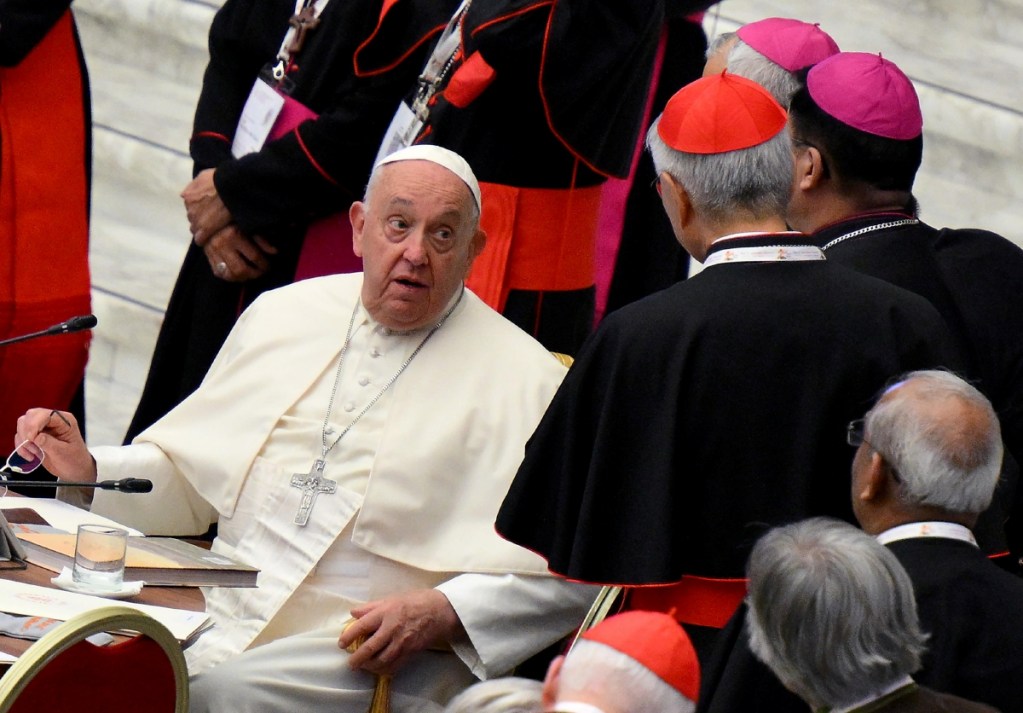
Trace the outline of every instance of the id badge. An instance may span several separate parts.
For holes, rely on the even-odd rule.
[[[386,132],[375,160],[374,165],[387,156],[403,148],[410,146],[422,128],[424,122],[419,119],[407,103],[403,101],[398,108]]]
[[[232,154],[236,159],[261,150],[285,103],[285,99],[262,76],[257,78],[242,111],[232,144]]]

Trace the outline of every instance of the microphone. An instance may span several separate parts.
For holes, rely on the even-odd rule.
[[[96,317],[92,314],[73,317],[68,320],[52,326],[44,330],[3,340],[0,340],[0,346],[4,346],[36,338],[45,336],[66,334],[91,329],[97,325],[98,321]]]
[[[129,493],[147,493],[153,490],[152,480],[133,478],[124,478],[119,480],[106,480],[92,483],[63,481],[7,480],[0,480],[0,487],[73,487],[92,488]]]

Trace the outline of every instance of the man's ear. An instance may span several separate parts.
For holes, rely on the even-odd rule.
[[[352,226],[353,246],[353,251],[356,256],[363,257],[362,244],[363,232],[365,228],[366,216],[366,208],[364,203],[360,201],[356,201],[351,206],[349,212],[349,218]]]
[[[560,672],[565,659],[565,655],[559,655],[553,659],[548,668],[542,687],[542,704],[543,710],[550,710],[556,702],[559,683]]]
[[[802,151],[799,151],[795,158],[796,186],[802,191],[808,191],[820,186],[825,179],[826,165],[822,155],[815,146],[804,146]]]
[[[866,502],[877,500],[884,495],[888,487],[888,480],[890,468],[879,453],[873,452],[866,470],[863,486],[858,494],[859,499]]]
[[[664,171],[661,175],[662,190],[670,193],[669,198],[665,201],[666,209],[674,212],[679,228],[685,228],[693,219],[692,201],[687,191],[672,175]]]

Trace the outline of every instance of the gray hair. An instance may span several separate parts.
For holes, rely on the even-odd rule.
[[[585,694],[587,701],[598,700],[601,708],[611,713],[625,713],[638,710],[668,713],[692,713],[695,709],[695,702],[688,699],[683,694],[633,658],[605,644],[584,639],[578,641],[566,657],[560,673],[557,695],[558,701],[572,701],[574,694]]]
[[[542,685],[539,681],[518,677],[503,677],[474,684],[452,699],[444,709],[444,713],[539,713],[543,710],[542,701]]]
[[[793,73],[785,69],[746,43],[739,39],[729,52],[727,59],[728,72],[753,80],[768,90],[782,106],[787,108],[793,95],[800,86],[800,82]]]
[[[720,34],[709,44],[705,54],[705,59],[709,61],[714,57],[725,50],[729,45],[738,39],[737,32],[725,32]]]
[[[737,212],[745,213],[754,218],[763,218],[784,214],[789,200],[793,180],[794,168],[789,132],[783,130],[766,142],[749,148],[718,154],[693,154],[674,150],[663,141],[657,132],[660,116],[647,133],[646,141],[657,175],[667,172],[687,191],[695,209],[713,224],[722,224],[736,217]]]
[[[896,557],[873,538],[846,523],[826,518],[815,518],[771,530],[757,542],[748,561],[750,649],[794,692],[815,709],[846,706],[878,692],[919,668],[927,637],[920,629],[911,581]]]
[[[987,398],[964,380],[947,371],[914,371],[904,376],[865,417],[866,440],[897,472],[900,482],[897,494],[907,504],[932,506],[959,513],[977,514],[988,508],[998,481],[1003,455],[1003,445],[997,415]],[[911,382],[913,390],[899,388]]]

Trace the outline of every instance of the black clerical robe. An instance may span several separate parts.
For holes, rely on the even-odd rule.
[[[487,302],[550,348],[574,354],[591,329],[594,313],[594,254],[601,185],[608,175],[627,176],[639,134],[664,14],[664,0],[636,0],[610,3],[599,0],[492,0],[472,3],[463,21],[461,51],[431,107],[429,118],[417,141],[441,145],[463,154],[483,185],[483,226],[490,238],[469,279],[469,286]],[[678,3],[698,8],[700,2]]]
[[[932,537],[898,540],[887,545],[905,568],[913,584],[922,629],[930,635],[922,670],[913,674],[914,679],[931,688],[994,706],[1004,713],[1020,713],[1023,706],[1023,581],[993,564],[973,544],[949,538]],[[772,673],[750,653],[744,621],[747,609],[743,605],[723,632],[713,661],[705,668],[697,713],[806,713],[806,704],[785,689]]]
[[[1023,459],[1023,273],[1023,250],[1004,238],[988,231],[937,229],[920,222],[898,225],[913,219],[908,214],[874,213],[855,217],[826,226],[813,235],[815,243],[823,247],[828,259],[917,293],[930,301],[944,317],[962,354],[962,374],[991,400],[998,414],[1008,457],[992,510],[984,515],[976,533],[984,551],[992,554],[1008,545],[1016,557],[1023,555],[1023,502],[1017,484],[1020,463]],[[1004,538],[999,524],[1008,519],[1008,540]],[[861,230],[859,235],[844,237]]]
[[[264,291],[292,282],[305,229],[313,219],[344,211],[364,191],[375,155],[395,108],[421,69],[429,39],[439,32],[457,5],[457,0],[337,0],[326,5],[316,27],[308,35],[287,78],[294,86],[291,96],[320,116],[253,153],[235,160],[230,147],[244,104],[261,69],[275,59],[295,6],[294,0],[228,0],[215,16],[209,36],[210,58],[196,111],[190,148],[195,172],[214,167],[216,189],[243,233],[262,236],[278,248],[268,271],[258,279],[243,283],[228,283],[213,275],[202,249],[193,244],[189,247],[165,316],[142,398],[126,437],[126,441],[159,418],[197,387],[242,309]],[[355,59],[358,48],[372,36],[385,47],[356,71]]]
[[[685,575],[725,578],[743,577],[747,553],[765,528],[815,515],[832,515],[851,521],[849,471],[853,452],[844,441],[847,422],[863,416],[889,378],[908,370],[949,364],[947,329],[933,307],[920,297],[826,261],[725,263],[707,267],[700,275],[610,314],[581,352],[526,449],[525,458],[498,515],[497,528],[503,536],[546,557],[552,571],[587,582],[636,585],[677,582]],[[719,241],[712,252],[736,245],[796,245],[805,241],[790,235]]]

